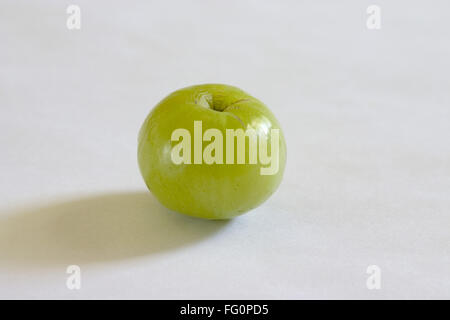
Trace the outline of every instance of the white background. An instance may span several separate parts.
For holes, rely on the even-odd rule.
[[[184,299],[247,298],[290,299],[315,298],[450,298],[450,26],[448,1],[376,1],[382,11],[381,30],[368,30],[366,25],[368,1],[81,1],[32,1],[2,0],[0,4],[0,298],[169,298]],[[151,108],[168,93],[185,86],[210,82],[236,85],[265,102],[280,120],[287,139],[288,161],[282,186],[264,205],[228,223],[212,222],[188,218],[166,210],[147,192],[136,163],[137,131]],[[66,289],[66,266],[74,264],[82,267],[82,290]],[[66,7],[72,3],[81,7],[81,31],[66,29]],[[381,290],[367,290],[367,266],[378,265],[381,270]]]

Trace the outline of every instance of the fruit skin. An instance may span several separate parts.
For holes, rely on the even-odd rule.
[[[141,173],[149,189],[164,206],[177,212],[196,217],[210,219],[229,219],[244,213],[264,202],[277,188],[282,180],[286,159],[286,145],[279,123],[267,107],[260,101],[235,87],[221,84],[205,84],[188,87],[175,91],[157,104],[147,117],[139,133],[138,146],[138,161]],[[172,147],[179,142],[171,142],[171,134],[175,129],[184,128],[190,131],[191,137],[194,137],[193,122],[202,120],[203,133],[209,128],[216,128],[222,131],[225,147],[225,130],[251,127],[260,135],[267,137],[270,151],[270,129],[279,129],[279,171],[273,175],[260,175],[260,168],[268,165],[253,164],[218,164],[173,164],[171,157]],[[246,151],[248,157],[248,141],[246,141]],[[210,142],[202,142],[204,147]]]

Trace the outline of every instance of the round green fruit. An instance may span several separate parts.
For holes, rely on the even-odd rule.
[[[279,123],[271,112],[262,102],[236,87],[219,84],[206,84],[193,86],[177,90],[162,100],[150,113],[143,124],[139,134],[138,159],[140,170],[148,188],[164,206],[177,212],[196,217],[210,219],[229,219],[244,213],[264,202],[277,188],[282,180],[286,159],[286,145]]]

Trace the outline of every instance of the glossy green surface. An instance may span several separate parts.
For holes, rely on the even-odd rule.
[[[276,190],[282,179],[286,158],[286,145],[278,121],[264,104],[236,87],[217,84],[210,84],[187,87],[176,91],[165,98],[153,109],[146,119],[139,134],[138,159],[142,175],[149,189],[163,205],[175,211],[192,216],[210,219],[228,219],[244,213],[262,203]],[[202,120],[203,133],[209,128],[216,128],[222,131],[224,138],[226,129],[254,128],[260,136],[267,136],[270,145],[270,129],[280,129],[279,148],[279,171],[273,175],[260,175],[261,164],[225,164],[173,164],[171,157],[171,148],[178,143],[171,141],[171,134],[175,129],[186,128],[194,137],[193,126],[195,120]],[[203,142],[204,149],[208,142]]]

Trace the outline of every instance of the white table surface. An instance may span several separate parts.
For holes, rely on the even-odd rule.
[[[376,1],[381,9],[381,30],[366,29],[366,9],[372,1],[128,1],[31,1],[1,0],[0,11],[0,298],[88,298],[212,299],[395,298],[450,298],[450,26],[448,1]],[[162,208],[146,189],[136,163],[137,130],[152,107],[168,93],[185,86],[209,82],[237,85],[265,102],[279,118],[287,138],[288,160],[284,180],[276,193],[264,205],[228,223],[209,222],[185,217]],[[66,8],[70,3],[81,6],[81,30],[66,29]],[[81,290],[69,290],[66,286],[68,264],[81,266]],[[381,270],[381,290],[368,290],[366,268],[376,264]]]

